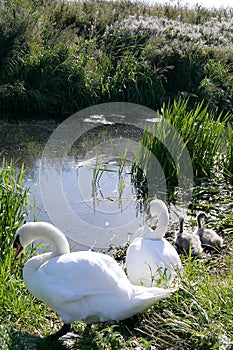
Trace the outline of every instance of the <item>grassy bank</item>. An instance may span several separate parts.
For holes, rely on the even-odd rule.
[[[140,2],[121,1],[107,2],[101,0],[64,3],[63,1],[40,1],[15,0],[1,2],[0,7],[0,113],[14,113],[18,114],[28,112],[45,113],[62,113],[69,114],[93,104],[114,101],[124,101],[142,104],[154,109],[161,108],[163,103],[181,96],[190,96],[190,107],[196,102],[204,100],[214,109],[217,107],[225,113],[233,108],[233,84],[232,65],[233,61],[232,40],[232,10],[219,10],[209,11],[200,7],[193,9],[177,6],[156,6],[151,8]]]

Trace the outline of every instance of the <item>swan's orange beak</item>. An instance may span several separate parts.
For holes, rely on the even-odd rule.
[[[23,247],[20,242],[19,240],[19,236],[16,237],[13,247],[14,246],[15,249],[16,247],[16,252],[14,257],[15,259],[19,258],[20,255],[23,249]]]

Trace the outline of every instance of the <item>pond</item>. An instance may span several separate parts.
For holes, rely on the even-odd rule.
[[[138,192],[132,181],[131,169],[135,150],[137,149],[143,133],[143,129],[146,119],[154,122],[157,116],[148,109],[136,112],[129,106],[122,116],[122,111],[118,108],[106,117],[106,110],[89,110],[82,115],[75,115],[75,125],[72,125],[72,117],[66,126],[64,122],[59,124],[53,120],[1,121],[0,128],[0,143],[2,155],[10,162],[11,158],[19,168],[23,162],[25,166],[26,186],[30,186],[31,200],[35,199],[36,205],[35,216],[39,215],[40,220],[49,221],[61,228],[72,241],[77,242],[83,247],[102,248],[125,243],[128,239],[128,234],[135,231],[144,221],[144,213],[142,205],[138,200]]]
[[[144,197],[132,176],[132,165],[140,152],[140,145],[139,141],[143,136],[143,131],[145,127],[149,128],[160,121],[159,116],[149,109],[129,104],[111,104],[111,113],[107,103],[98,107],[89,108],[72,116],[60,124],[52,120],[0,121],[0,139],[2,155],[8,160],[12,159],[19,167],[22,161],[25,165],[26,185],[30,187],[31,199],[35,198],[36,206],[35,215],[39,215],[40,220],[51,222],[62,229],[70,240],[72,245],[78,243],[78,249],[104,249],[110,246],[119,246],[136,237],[135,232],[145,221],[145,204]],[[193,193],[193,180],[190,168],[184,180],[180,180],[175,203],[170,203],[170,226],[176,231],[179,214],[187,216]],[[153,165],[147,173],[147,184],[149,188],[149,198],[156,196],[168,202],[168,192],[160,164],[152,156],[149,163]],[[187,194],[187,198],[178,199],[180,189]],[[186,154],[185,164],[187,169],[190,161]],[[213,186],[208,185],[208,192],[211,188],[216,187],[216,182]],[[206,199],[201,199],[204,207]],[[227,206],[231,205],[231,201],[227,201]],[[225,210],[223,205],[219,210]],[[207,186],[205,181],[202,187]]]

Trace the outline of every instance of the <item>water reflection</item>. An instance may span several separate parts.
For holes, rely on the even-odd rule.
[[[184,198],[185,190],[190,199],[190,183],[192,183],[192,167],[188,155],[184,153],[182,142],[172,126],[159,118],[155,112],[145,107],[130,104],[114,103],[91,107],[68,118],[65,122],[58,125],[53,121],[32,121],[13,123],[2,122],[0,128],[1,146],[4,156],[8,159],[12,158],[19,164],[24,161],[28,185],[36,184],[31,187],[32,194],[35,198],[39,209],[45,202],[45,206],[41,212],[40,220],[50,221],[63,230],[69,238],[88,247],[103,248],[113,245],[119,245],[127,242],[129,232],[135,232],[138,227],[144,223],[144,208],[141,200],[145,197],[139,186],[135,185],[135,179],[132,173],[132,162],[138,162],[146,176],[148,197],[152,199],[155,195],[166,201],[167,195],[166,181],[163,169],[156,156],[144,145],[139,146],[139,141],[143,136],[145,127],[149,128],[156,125],[155,135],[171,154],[176,166],[180,169],[179,176],[181,191],[180,198]],[[183,179],[183,175],[187,180],[187,184]]]
[[[119,175],[119,165],[117,161],[119,157],[119,151],[123,152],[128,145],[122,143],[123,137],[127,135],[136,145],[142,134],[142,129],[116,125],[103,124],[91,130],[74,142],[63,160],[55,150],[52,157],[48,157],[44,174],[48,166],[50,172],[46,176],[55,178],[61,175],[61,184],[68,204],[74,213],[85,223],[88,229],[88,224],[96,226],[99,233],[107,228],[109,233],[103,240],[95,236],[95,232],[85,231],[81,240],[78,232],[78,227],[73,227],[73,234],[68,235],[71,239],[81,242],[82,245],[100,247],[106,247],[110,244],[120,244],[126,242],[128,238],[128,224],[134,217],[144,221],[144,216],[136,200],[135,189],[131,180],[131,170],[132,155],[121,170],[121,174]],[[36,216],[40,211],[40,220],[51,221],[42,201],[39,184],[39,170],[42,165],[41,159],[44,148],[51,134],[58,125],[52,121],[0,122],[0,137],[1,153],[8,161],[12,160],[19,168],[23,162],[25,166],[26,184],[31,190],[31,198],[35,198],[37,207],[35,212]],[[98,181],[93,181],[93,172],[96,165],[89,162],[92,158],[95,163],[100,151],[98,146],[101,142],[101,156],[107,167]],[[50,194],[56,211],[60,213],[61,221],[66,222],[69,218],[65,215],[56,195],[52,190]],[[119,226],[119,222],[125,229],[122,235],[114,231],[115,226]],[[131,228],[136,230],[139,220]],[[54,172],[51,174],[51,165]],[[121,136],[119,138],[119,127]],[[112,148],[111,153],[108,147]],[[66,147],[65,143],[61,147]]]

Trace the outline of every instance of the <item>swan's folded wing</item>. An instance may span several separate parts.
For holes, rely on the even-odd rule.
[[[41,291],[42,295],[37,297],[50,305],[52,301],[55,297],[60,302],[68,302],[81,299],[93,295],[107,295],[121,292],[127,294],[130,287],[130,284],[124,272],[113,259],[107,256],[103,258],[103,254],[95,256],[86,254],[85,255],[72,253],[55,258],[42,265],[38,271],[37,276],[38,283],[42,286]]]

